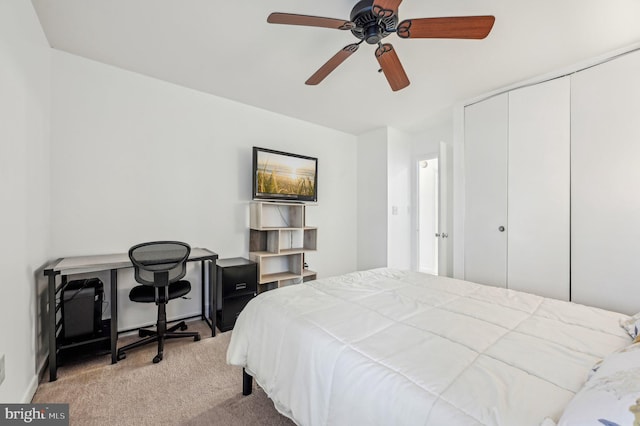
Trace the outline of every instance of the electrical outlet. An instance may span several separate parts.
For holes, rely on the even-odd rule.
[[[5,356],[6,355],[2,354],[0,356],[0,385],[2,384],[5,378]]]

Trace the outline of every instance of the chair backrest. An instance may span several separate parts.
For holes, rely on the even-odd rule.
[[[129,257],[134,267],[135,280],[142,284],[158,287],[168,286],[169,284],[177,281],[184,277],[186,273],[186,263],[191,249],[189,245],[183,242],[173,241],[157,241],[138,244],[130,248],[129,253]]]

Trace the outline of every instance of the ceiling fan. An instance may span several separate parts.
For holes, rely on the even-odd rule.
[[[320,27],[343,30],[350,30],[360,41],[346,46],[324,64],[306,81],[306,85],[317,85],[350,56],[357,51],[362,42],[378,45],[375,55],[380,65],[380,69],[385,75],[393,91],[401,90],[411,84],[392,45],[388,43],[382,43],[382,39],[395,32],[400,38],[441,38],[464,39],[484,39],[492,29],[495,20],[495,16],[467,16],[409,19],[398,22],[398,7],[403,0],[361,0],[353,7],[349,21],[345,20],[314,16],[274,12],[269,15],[267,22],[275,24],[283,24]]]

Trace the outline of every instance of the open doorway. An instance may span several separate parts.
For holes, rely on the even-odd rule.
[[[439,163],[438,156],[431,156],[431,157],[419,159],[417,163],[418,177],[418,194],[417,229],[418,237],[417,252],[418,256],[417,263],[419,271],[435,275],[438,275],[439,233]]]

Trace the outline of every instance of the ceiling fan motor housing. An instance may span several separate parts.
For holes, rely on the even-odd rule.
[[[378,18],[372,11],[373,0],[360,0],[354,7],[351,12],[350,20],[357,25],[350,31],[358,38],[365,41],[369,44],[376,44],[381,40],[390,34],[395,31],[398,20],[397,14],[383,18]]]

